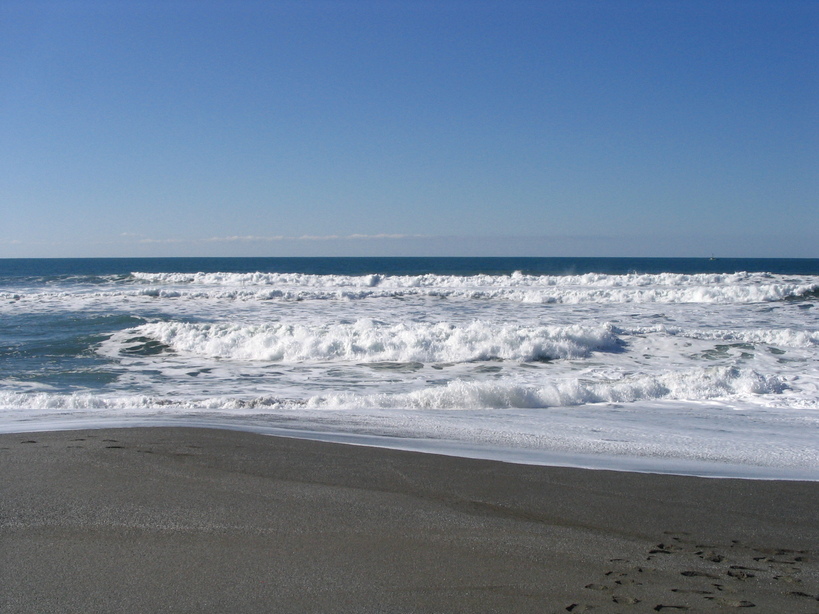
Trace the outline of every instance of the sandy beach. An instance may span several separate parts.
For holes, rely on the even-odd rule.
[[[819,612],[819,483],[717,479],[528,466],[274,437],[234,431],[185,428],[132,428],[0,435],[0,612],[676,612],[724,612],[753,607],[756,612]]]

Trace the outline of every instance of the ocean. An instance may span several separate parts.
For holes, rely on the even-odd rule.
[[[411,258],[176,258],[168,259],[0,259],[0,432],[138,425],[196,425],[528,463],[734,477],[819,480],[819,259]]]

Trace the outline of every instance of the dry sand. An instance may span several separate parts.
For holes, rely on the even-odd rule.
[[[588,612],[734,612],[819,612],[819,483],[714,479],[528,466],[273,437],[241,432],[187,428],[134,428],[0,435],[0,612]]]

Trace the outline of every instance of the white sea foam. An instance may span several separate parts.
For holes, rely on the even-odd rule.
[[[712,331],[703,330],[687,332],[683,334],[692,338],[729,341],[751,344],[765,344],[778,347],[798,347],[808,348],[819,346],[819,331],[797,330],[792,329],[766,330],[754,329],[756,330],[734,330]]]
[[[740,399],[781,394],[782,383],[749,371],[716,368],[682,374],[669,372],[654,378],[635,378],[593,385],[575,379],[536,388],[504,383],[454,381],[439,389],[404,395],[353,395],[312,398],[307,402],[276,397],[226,396],[181,397],[87,393],[64,394],[43,392],[28,394],[0,392],[1,430],[125,424],[190,424],[222,426],[395,447],[540,463],[623,468],[709,475],[819,479],[819,452],[813,436],[819,426],[819,415],[786,407],[770,410]],[[543,407],[552,403],[577,405]]]
[[[270,324],[250,326],[229,323],[209,324],[178,322],[152,322],[114,335],[113,344],[127,344],[134,339],[143,344],[146,337],[163,344],[174,351],[235,360],[257,360],[291,362],[340,360],[372,362],[381,361],[412,362],[459,362],[497,359],[523,361],[586,357],[595,351],[618,351],[620,343],[611,326],[521,326],[475,321],[467,325],[416,323],[383,324],[369,319],[360,319],[353,323],[316,325]]]
[[[311,407],[348,408],[356,407],[409,408],[425,409],[434,408],[458,409],[465,408],[543,408],[576,406],[593,403],[631,403],[641,401],[688,399],[694,402],[752,395],[779,394],[787,388],[786,384],[775,376],[764,376],[752,370],[743,370],[730,367],[694,368],[684,372],[667,372],[654,375],[639,375],[608,382],[586,381],[579,378],[568,378],[537,386],[524,385],[503,381],[451,381],[445,386],[425,389],[411,393],[364,395],[344,393],[311,398],[307,403]]]
[[[74,300],[81,298],[86,301],[120,300],[130,297],[148,297],[160,299],[259,301],[358,300],[384,298],[430,297],[511,301],[523,303],[560,304],[688,303],[719,304],[769,302],[810,295],[819,291],[819,283],[814,275],[799,277],[752,273],[682,275],[666,273],[662,274],[535,276],[522,274],[461,276],[434,275],[400,276],[365,275],[361,276],[266,273],[144,273],[134,272],[127,283],[120,280],[106,284],[93,284],[67,292],[56,291],[14,292],[0,293],[0,302]]]
[[[619,331],[623,333],[632,334],[663,334],[683,338],[751,344],[763,344],[778,347],[809,348],[819,346],[819,331],[789,328],[771,329],[689,329],[677,326],[659,325],[654,326],[625,328]]]
[[[396,296],[432,296],[514,300],[524,302],[559,303],[731,303],[765,302],[800,296],[816,291],[819,285],[814,277],[797,278],[759,273],[710,274],[686,275],[665,273],[661,274],[606,275],[598,274],[557,276],[512,274],[508,275],[448,276],[442,275],[394,276],[368,275],[360,276],[254,273],[241,274],[209,273],[184,274],[178,273],[133,273],[134,280],[156,285],[141,292],[161,296],[200,296],[266,299],[316,299],[339,298],[355,299]],[[179,286],[199,286],[212,288],[204,291],[184,291]]]
[[[810,277],[781,276],[764,273],[702,274],[674,274],[670,273],[614,275],[592,273],[580,275],[525,275],[519,272],[508,275],[484,275],[462,276],[429,274],[410,276],[369,275],[357,276],[335,275],[317,275],[293,273],[147,273],[133,272],[133,278],[146,283],[161,284],[225,285],[230,286],[244,285],[322,287],[389,287],[393,288],[440,287],[503,287],[588,286],[614,287],[731,286],[757,285],[780,281],[790,284],[809,283]]]
[[[10,408],[30,407],[40,409],[125,409],[156,408],[186,410],[198,408],[211,410],[285,408],[353,409],[358,408],[437,409],[522,409],[568,407],[597,403],[632,403],[640,401],[679,400],[703,401],[782,393],[788,386],[776,376],[764,376],[754,371],[727,367],[692,369],[686,372],[667,372],[649,376],[638,375],[607,382],[585,381],[579,378],[567,378],[550,382],[540,386],[532,386],[509,381],[475,381],[453,380],[442,386],[434,386],[403,394],[368,394],[341,393],[314,396],[306,400],[259,397],[216,396],[203,398],[155,397],[144,395],[117,396],[83,393],[65,394],[46,392],[24,393],[0,393],[0,406]]]

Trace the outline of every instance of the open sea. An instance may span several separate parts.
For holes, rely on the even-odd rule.
[[[0,432],[133,425],[199,425],[531,463],[719,476],[819,480],[819,260],[542,258],[177,258],[169,259],[0,259]]]

